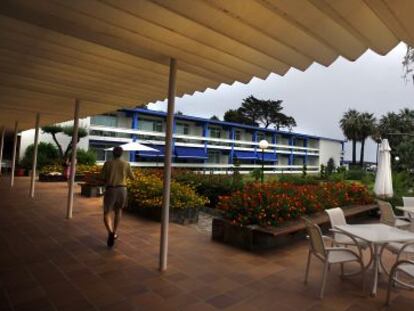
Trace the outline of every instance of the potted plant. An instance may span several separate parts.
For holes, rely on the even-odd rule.
[[[80,184],[81,186],[81,195],[87,197],[98,197],[103,195],[104,193],[104,185],[103,187],[102,181],[100,177],[100,167],[96,166],[91,166],[88,168],[84,167],[80,168],[82,169],[82,175],[84,176],[83,180],[84,182]]]
[[[157,221],[161,220],[162,205],[163,185],[162,178],[154,174],[144,174],[137,171],[134,179],[129,181],[128,186],[129,201],[128,210],[144,217]],[[197,194],[191,186],[181,184],[172,180],[171,186],[170,209],[170,221],[181,224],[188,224],[198,222],[199,209],[206,204],[208,200],[204,197]]]
[[[39,181],[42,182],[60,182],[65,181],[67,180],[63,173],[63,167],[60,165],[54,164],[56,165],[47,165],[43,167],[40,171],[39,176]]]

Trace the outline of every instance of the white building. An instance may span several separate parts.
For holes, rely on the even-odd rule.
[[[183,115],[176,115],[174,120],[173,151],[173,166],[218,173],[232,170],[236,162],[241,172],[246,173],[255,168],[261,168],[263,161],[266,173],[301,173],[305,166],[309,173],[318,172],[321,164],[326,164],[330,158],[334,159],[336,165],[341,165],[343,158],[343,151],[344,141],[314,136],[301,133],[282,131]],[[138,108],[121,110],[113,113],[86,118],[81,121],[81,126],[88,128],[90,134],[80,141],[79,148],[96,150],[99,164],[111,156],[110,152],[105,152],[104,149],[129,142],[135,140],[158,150],[160,152],[131,152],[126,156],[134,166],[147,167],[161,167],[163,162],[166,116],[164,112]],[[26,147],[33,142],[33,131],[22,132],[21,144],[22,156]],[[269,143],[269,148],[262,152],[259,148],[259,142],[265,138]],[[42,133],[39,140],[53,142],[51,135]],[[57,138],[65,144],[69,143],[69,137],[63,135]]]

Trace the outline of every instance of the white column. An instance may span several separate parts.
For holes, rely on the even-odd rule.
[[[67,204],[67,208],[66,219],[72,219],[73,203],[74,189],[74,185],[76,170],[76,160],[77,142],[78,138],[79,118],[79,109],[80,103],[78,99],[75,100],[74,121],[73,127],[72,144],[71,163],[70,167],[69,184]]]
[[[13,148],[11,168],[10,185],[12,187],[14,186],[15,172],[16,163],[17,147],[17,143],[18,125],[18,121],[15,121],[14,140],[13,144]]]
[[[30,193],[30,198],[34,198],[35,187],[36,171],[37,166],[38,150],[39,131],[40,119],[40,113],[37,113],[36,116],[35,130],[34,145],[33,155],[32,170],[31,178]]]
[[[2,130],[0,145],[0,177],[2,174],[2,165],[3,155],[4,143],[6,127],[4,126]]]
[[[163,192],[162,212],[161,227],[160,251],[159,266],[160,271],[164,271],[167,269],[168,247],[169,210],[170,200],[171,172],[171,164],[172,144],[174,113],[176,86],[176,60],[171,57],[170,64],[168,96],[168,104],[165,143],[164,169]]]

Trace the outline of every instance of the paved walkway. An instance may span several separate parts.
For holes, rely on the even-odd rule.
[[[28,178],[17,178],[15,188],[11,191],[7,186],[7,181],[4,177],[0,182],[0,310],[171,310],[336,310],[383,310],[385,281],[381,282],[378,296],[374,298],[361,294],[360,278],[341,281],[338,277],[338,268],[332,268],[328,281],[326,297],[322,302],[318,299],[321,265],[315,261],[312,267],[309,286],[302,284],[307,250],[306,242],[296,243],[287,247],[263,254],[253,254],[213,242],[208,233],[199,231],[194,228],[171,224],[170,230],[170,245],[169,270],[161,275],[157,270],[159,242],[159,224],[142,220],[132,215],[124,215],[119,241],[113,250],[108,250],[105,245],[105,233],[101,218],[100,199],[89,199],[76,196],[73,220],[65,220],[66,183],[39,183],[36,200],[28,199]],[[390,310],[412,310],[414,303],[414,292],[395,290],[393,294],[394,302]]]

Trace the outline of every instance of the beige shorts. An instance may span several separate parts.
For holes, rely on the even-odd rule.
[[[104,213],[106,213],[120,209],[124,208],[127,204],[127,188],[125,187],[107,187],[104,196],[103,204],[104,206]]]

